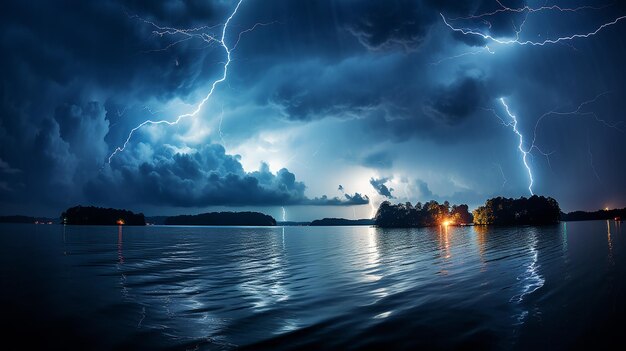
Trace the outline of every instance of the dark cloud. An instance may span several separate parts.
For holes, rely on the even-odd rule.
[[[21,170],[11,167],[9,164],[1,159],[0,160],[0,172],[6,174],[16,174],[21,173]],[[343,187],[340,186],[341,190],[343,190]]]
[[[460,27],[477,28],[498,37],[511,38],[527,14],[503,12],[484,21],[453,18],[496,10],[500,6],[492,0],[294,1],[245,1],[231,24],[227,39],[234,43],[240,32],[259,22],[271,23],[245,35],[234,53],[227,84],[217,87],[215,98],[197,117],[208,124],[222,107],[225,111],[224,130],[229,146],[249,144],[271,133],[298,130],[286,148],[322,140],[333,153],[310,161],[327,164],[338,157],[349,164],[383,169],[399,176],[423,171],[426,163],[430,172],[453,172],[474,186],[491,187],[481,170],[496,161],[507,171],[509,196],[526,194],[526,177],[519,169],[519,156],[509,129],[502,127],[491,113],[480,107],[499,109],[496,98],[504,96],[519,117],[519,130],[530,134],[539,116],[554,108],[575,108],[582,102],[610,89],[615,95],[587,107],[603,120],[618,124],[626,107],[619,98],[626,89],[626,71],[619,70],[626,57],[622,23],[602,30],[597,36],[543,47],[493,45],[494,55],[472,48],[488,44],[482,37],[456,34],[444,26],[440,13]],[[370,199],[359,194],[328,198],[308,196],[305,180],[318,176],[316,166],[293,173],[289,170],[244,172],[241,159],[211,146],[215,126],[185,122],[174,128],[145,128],[136,133],[125,151],[103,168],[107,155],[125,140],[130,130],[146,118],[172,118],[204,97],[208,86],[221,72],[225,52],[198,39],[184,41],[165,49],[183,36],[158,36],[149,21],[165,26],[195,27],[222,23],[235,3],[228,1],[200,1],[157,2],[128,0],[94,1],[3,1],[0,7],[0,103],[0,210],[48,211],[82,202],[121,206],[164,203],[173,206],[292,204],[363,204]],[[550,169],[541,156],[533,158],[537,189],[568,202],[563,208],[580,208],[626,197],[626,193],[614,187],[626,174],[615,151],[625,149],[619,133],[589,116],[543,120],[537,142],[553,153]],[[623,14],[625,5],[617,4],[606,9],[566,14],[555,12],[530,14],[522,35],[527,38],[543,38],[584,31]],[[434,197],[441,191],[435,181],[417,188]],[[455,188],[458,198],[477,196],[477,192]],[[402,154],[420,157],[419,166],[401,159]],[[205,139],[189,141],[186,134],[207,132]],[[376,179],[377,191],[391,195],[391,189]],[[330,191],[339,180],[327,174]],[[506,6],[523,6],[525,1],[511,0]],[[209,33],[219,34],[220,26]]]
[[[358,205],[368,204],[369,203],[369,199],[367,195],[362,195],[358,193],[356,193],[353,195],[346,194],[344,195],[347,201],[347,203]]]
[[[440,20],[440,13],[444,13],[448,16],[467,14],[484,2],[482,1],[424,0],[392,0],[390,1],[362,1],[357,3],[351,2],[344,11],[348,30],[366,47],[371,50],[391,49],[398,48],[406,50],[416,50],[428,36],[429,31],[433,24]]]
[[[352,9],[353,20],[347,26],[363,45],[372,50],[376,50],[398,46],[405,49],[414,49],[423,41],[428,31],[432,18],[425,14],[420,1],[410,0],[394,0],[388,1],[361,2],[360,6]]]
[[[367,155],[363,158],[362,163],[365,166],[378,169],[388,169],[392,167],[393,163],[392,155],[389,152],[383,151],[372,153]]]
[[[427,0],[431,5],[452,24],[458,28],[470,28],[474,30],[479,30],[483,33],[488,34],[496,38],[507,38],[514,37],[527,16],[527,12],[523,11],[504,11],[495,13],[494,11],[503,9],[497,2],[485,0],[473,1],[447,1]],[[469,46],[484,46],[489,43],[482,37],[478,35],[464,35],[458,32],[454,32],[450,35],[455,39]],[[505,3],[510,8],[522,8],[527,5],[527,1],[523,0],[512,0]],[[469,16],[484,14],[486,13],[494,13],[493,15],[483,17],[479,19],[466,18]]]
[[[317,197],[313,199],[306,200],[299,204],[303,205],[324,206],[343,206],[364,205],[369,204],[369,199],[366,195],[362,195],[358,193],[353,194],[355,195],[344,194],[344,200],[338,197],[334,197],[330,198],[325,195],[321,197]]]
[[[432,191],[429,189],[428,185],[425,181],[417,179],[416,182],[417,187],[420,194],[424,199],[431,199],[433,195]]]
[[[126,197],[125,202],[139,201],[143,203],[182,207],[299,205],[338,206],[368,204],[368,199],[356,194],[352,196],[346,195],[344,199],[323,197],[311,199],[305,196],[305,183],[296,180],[295,175],[284,168],[275,173],[271,172],[268,165],[263,163],[258,171],[245,172],[239,161],[237,156],[227,155],[222,145],[211,144],[200,147],[193,153],[183,154],[164,148],[159,149],[152,162],[143,162],[135,166],[122,165],[120,169],[113,167],[102,173],[94,180],[87,182],[84,191],[90,198],[103,203],[120,201],[120,197]]]
[[[384,184],[390,179],[388,178],[379,178],[381,179],[370,178],[370,183],[375,190],[376,190],[378,194],[387,198],[391,199],[396,198],[390,193],[394,190],[393,188],[389,188]]]
[[[480,78],[472,76],[464,76],[457,79],[456,81],[449,85],[441,87],[436,91],[432,99],[426,109],[432,116],[448,124],[456,124],[462,121],[476,111],[479,107],[484,106],[490,94],[484,81]]]

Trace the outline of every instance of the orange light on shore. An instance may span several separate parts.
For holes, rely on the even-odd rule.
[[[448,226],[452,224],[452,222],[448,220],[444,220],[442,223],[442,225],[447,227]]]
[[[118,219],[116,222],[117,225],[124,225],[125,223],[126,222],[122,219]]]

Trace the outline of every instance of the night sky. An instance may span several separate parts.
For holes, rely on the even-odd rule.
[[[440,0],[344,1],[244,0],[236,11],[236,0],[142,1],[8,1],[0,3],[0,214],[58,215],[65,208],[79,204],[126,208],[151,215],[193,213],[215,210],[259,210],[281,219],[284,206],[287,220],[307,220],[323,217],[365,218],[386,198],[393,202],[444,200],[476,207],[492,196],[529,196],[529,175],[523,160],[524,151],[533,177],[532,192],[556,198],[564,211],[626,206],[626,98],[626,11],[623,1],[594,1]],[[194,112],[223,73],[228,54],[219,39],[230,15],[224,42],[231,52],[225,81],[216,83],[213,93],[197,112],[175,124],[146,125],[134,131],[124,150],[108,157],[123,145],[131,131],[146,120],[175,122],[178,116]],[[505,102],[518,121],[515,125],[503,106]]]

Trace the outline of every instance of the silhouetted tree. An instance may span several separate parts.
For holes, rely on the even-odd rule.
[[[70,225],[117,225],[121,224],[128,225],[144,225],[146,224],[144,215],[142,213],[136,214],[130,211],[108,208],[102,208],[91,206],[86,207],[82,206],[77,206],[68,209],[62,213],[61,218],[62,223]]]
[[[568,213],[561,213],[561,220],[568,221],[575,221],[598,220],[610,220],[614,219],[621,220],[626,220],[626,207],[621,209],[611,209],[607,210],[605,209],[592,212],[577,211]]]
[[[468,210],[468,205],[453,206],[451,211],[450,205],[447,201],[440,205],[437,201],[432,200],[422,205],[419,201],[414,207],[410,202],[403,204],[392,205],[389,201],[385,201],[380,205],[375,217],[375,224],[380,227],[420,227],[440,225],[446,221],[456,224],[470,224],[472,221],[472,217]]]
[[[471,224],[474,220],[472,215],[469,211],[469,207],[464,204],[460,205],[453,205],[450,214],[454,223]]]
[[[558,223],[561,215],[560,209],[557,201],[553,198],[534,195],[529,198],[522,197],[517,199],[499,197],[486,200],[485,205],[478,208],[474,211],[474,223],[484,225],[488,224],[501,225],[537,225]]]

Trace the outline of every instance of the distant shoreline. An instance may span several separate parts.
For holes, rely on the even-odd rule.
[[[374,227],[384,229],[405,229],[418,228],[439,227],[437,226],[411,227],[396,227],[388,228],[378,227],[373,224],[359,224],[355,223],[351,224],[345,224],[311,225],[310,222],[297,222],[294,224],[290,223],[284,224],[279,222],[275,225],[270,226],[264,225],[199,225],[177,224],[164,224],[146,223],[145,227],[212,227],[216,228],[225,227],[267,227],[271,228],[292,227],[344,227],[348,226],[363,227]],[[499,225],[493,224],[489,225],[475,224],[451,224],[447,227],[524,227],[547,226],[545,225]],[[20,222],[0,221],[0,225],[5,224],[39,225],[64,225],[57,220],[56,221]],[[615,221],[615,219],[578,219],[576,220],[562,220],[558,223],[589,222],[596,221]],[[105,224],[101,225],[79,224],[71,224],[66,226],[78,227],[82,226],[87,227],[103,227],[101,226],[116,227],[120,225],[110,225]],[[550,225],[557,225],[559,223],[549,224]],[[620,220],[617,222],[622,222],[625,220]]]
[[[433,221],[425,223],[413,223],[413,225],[403,225],[406,223],[395,223],[398,225],[377,225],[376,218],[366,219],[326,218],[309,221],[276,221],[272,216],[258,212],[211,212],[194,215],[160,216],[145,217],[142,213],[136,214],[130,211],[90,206],[75,206],[63,212],[60,218],[39,217],[22,215],[0,216],[0,223],[31,224],[103,225],[115,226],[122,225],[133,225],[142,226],[146,225],[195,226],[220,227],[226,226],[245,227],[253,227],[257,226],[268,227],[305,226],[375,226],[383,228],[407,228],[430,227],[442,225],[453,226],[487,225],[492,226],[520,226],[550,224],[546,223],[481,223],[462,221]],[[575,211],[567,213],[561,212],[554,223],[602,220],[609,220],[622,221],[626,216],[626,208],[618,209],[607,209],[592,211]],[[501,198],[495,198],[487,201],[502,200],[517,200]],[[391,205],[392,212],[396,206],[405,206],[403,203],[399,205]]]

